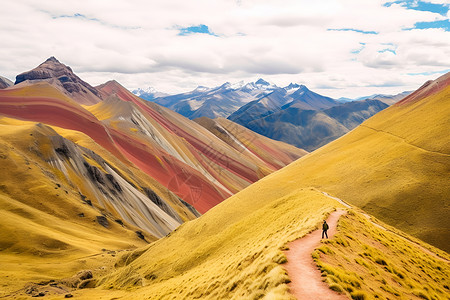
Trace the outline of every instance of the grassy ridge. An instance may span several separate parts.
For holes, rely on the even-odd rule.
[[[340,218],[338,226],[338,232],[333,239],[327,241],[312,254],[332,289],[348,295],[354,299],[450,299],[449,293],[450,279],[450,267],[448,263],[449,255],[437,249],[433,249],[448,260],[445,262],[423,251],[421,247],[412,242],[408,241],[394,233],[395,229],[391,228],[387,231],[375,226],[359,213],[352,211],[347,215]]]
[[[450,252],[450,232],[447,220],[449,215],[447,202],[450,191],[449,177],[450,169],[450,140],[448,136],[450,125],[450,85],[440,92],[408,105],[390,107],[376,115],[348,134],[287,166],[281,172],[288,173],[298,186],[313,186],[345,200],[361,208],[385,222],[438,247]]]
[[[306,188],[297,190],[278,198],[254,199],[253,210],[238,210],[234,205],[221,208],[215,208],[199,219],[184,224],[169,236],[154,243],[147,248],[131,254],[124,255],[117,264],[118,271],[103,280],[102,287],[109,289],[125,289],[134,291],[128,295],[130,299],[148,297],[152,299],[190,299],[194,298],[211,299],[257,299],[267,295],[280,299],[289,299],[288,288],[286,284],[289,280],[284,269],[279,265],[287,260],[280,249],[288,242],[306,234],[318,225],[328,213],[341,204],[312,189]],[[220,221],[228,218],[228,222]]]
[[[448,245],[448,231],[442,229],[442,224],[447,219],[448,213],[445,208],[449,185],[448,137],[443,134],[449,128],[450,102],[446,101],[449,97],[450,88],[403,107],[389,108],[340,139],[300,159],[286,167],[262,179],[214,208],[198,220],[187,223],[169,237],[160,240],[141,252],[126,256],[118,263],[118,271],[103,280],[103,288],[132,290],[128,297],[173,298],[259,298],[264,296],[282,299],[289,297],[286,284],[288,280],[279,264],[286,260],[279,249],[291,239],[300,237],[317,226],[326,214],[339,204],[327,198],[314,188],[328,192],[365,209],[386,221],[444,248]],[[372,259],[372,265],[386,268],[388,275],[410,280],[401,283],[406,290],[398,290],[398,281],[386,280],[381,291],[369,283],[385,275],[380,270],[365,272],[363,276],[357,275],[358,268],[365,268],[354,261],[344,266],[350,256],[344,252],[335,255],[336,265],[323,261],[323,268],[329,268],[335,277],[333,288],[351,293],[354,299],[363,299],[369,295],[392,298],[398,295],[410,295],[434,298],[444,293],[442,278],[448,278],[448,267],[443,263],[427,258],[431,263],[422,266],[423,272],[432,276],[423,280],[426,285],[430,281],[429,294],[417,290],[422,278],[411,279],[407,273],[410,252],[418,252],[415,262],[419,262],[419,257],[428,257],[419,249],[409,248],[402,239],[392,239],[385,245],[377,246],[379,236],[366,234],[367,227],[352,228],[354,235],[367,237],[354,246],[360,263]],[[358,239],[348,234],[335,243],[346,245]],[[429,127],[424,131],[422,125],[412,129],[425,118]],[[437,144],[427,150],[430,139]],[[428,268],[442,268],[436,274]],[[372,247],[364,253],[364,245]],[[397,245],[404,253],[397,253]],[[339,253],[331,248],[329,253]],[[361,282],[368,280],[367,287]],[[416,213],[410,214],[413,207]]]

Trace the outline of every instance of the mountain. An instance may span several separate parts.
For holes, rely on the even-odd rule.
[[[192,91],[185,93],[152,99],[151,101],[177,112],[190,119],[202,117],[214,118],[219,117],[227,117],[236,110],[243,105],[275,90],[278,87],[260,79],[253,83],[249,83],[245,84],[242,82],[236,84],[226,83],[218,87],[212,88],[208,88],[200,86]]]
[[[294,85],[292,84],[285,88],[280,88],[267,95],[249,103],[243,106],[227,118],[244,126],[257,119],[267,116],[271,114],[291,107],[306,110],[318,110],[338,105],[338,103],[329,97],[325,97],[311,91],[305,85]]]
[[[22,83],[22,84],[44,81],[44,80],[56,86],[64,93],[79,103],[79,104],[90,105],[100,102],[101,100],[100,96],[97,90],[74,74],[71,68],[61,63],[54,57],[51,57],[34,69],[17,75],[15,83],[16,85]]]
[[[128,164],[132,163],[188,203],[203,213],[229,196],[280,167],[275,167],[269,162],[247,160],[247,156],[251,156],[252,151],[245,155],[226,144],[201,126],[169,110],[143,100],[133,95],[116,82],[112,81],[104,85],[98,87],[99,93],[105,100],[95,105],[87,107],[88,111],[47,83],[41,82],[24,86],[17,85],[14,89],[3,90],[0,96],[0,113],[6,116],[28,120],[82,132],[123,162]],[[302,150],[296,149],[291,154],[294,159],[304,154]],[[14,100],[22,93],[29,96]],[[16,108],[21,104],[21,110]]]
[[[0,89],[3,89],[13,85],[14,83],[8,79],[4,77],[0,76]]]
[[[372,117],[344,136],[308,155],[307,159],[300,159],[282,170],[285,172],[292,171],[295,177],[306,186],[320,186],[325,191],[360,207],[384,221],[449,252],[448,230],[442,229],[443,220],[448,219],[448,210],[444,209],[447,197],[450,193],[447,176],[449,168],[448,157],[450,153],[450,143],[447,132],[450,125],[450,104],[448,100],[450,95],[450,72],[443,76],[426,84],[399,102]]]
[[[262,161],[276,169],[282,168],[298,158],[300,153],[302,156],[307,154],[307,152],[299,153],[298,148],[288,144],[267,138],[252,131],[238,124],[224,118],[209,119],[207,116],[193,120],[204,127],[226,143],[234,148],[249,160],[257,162]]]
[[[247,127],[253,131],[273,139],[286,142],[309,151],[314,150],[332,141],[348,132],[365,120],[388,106],[380,101],[376,100],[355,101],[332,106],[332,101],[326,98],[321,101],[317,101],[317,105],[313,107],[314,101],[311,101],[309,96],[305,102],[302,98],[298,98],[283,106],[270,106],[266,103],[276,103],[270,95],[257,103],[253,103],[243,107],[228,118]],[[320,108],[330,107],[326,109]]]
[[[300,85],[297,90],[290,95],[289,103],[283,108],[292,107],[299,108],[305,110],[316,110],[329,108],[337,105],[337,102],[333,99],[329,97],[326,97],[311,91],[304,85]]]
[[[34,79],[0,90],[0,215],[2,219],[0,226],[0,246],[1,276],[0,285],[9,287],[0,291],[0,297],[5,296],[6,291],[18,290],[26,296],[39,295],[38,287],[30,282],[40,282],[46,278],[65,278],[64,289],[58,289],[55,284],[46,288],[44,294],[54,290],[58,293],[94,283],[89,276],[76,273],[84,266],[91,268],[87,273],[97,277],[114,264],[113,258],[120,253],[143,246],[167,235],[185,222],[196,218],[235,193],[305,154],[305,151],[280,142],[267,140],[227,120],[221,126],[235,143],[229,144],[225,136],[219,137],[204,127],[168,109],[141,99],[125,89],[117,81],[111,81],[95,88],[99,99],[105,99],[94,105],[83,106],[62,89],[58,79]]]
[[[361,97],[355,100],[366,100],[364,99],[378,100],[383,102],[389,105],[392,105],[401,100],[413,92],[411,91],[406,91],[395,95],[391,95],[377,94],[369,96],[363,97]]]
[[[141,98],[148,101],[151,101],[157,98],[169,96],[169,94],[163,93],[158,91],[152,87],[147,87],[149,88],[143,89],[139,88],[132,91],[132,93]]]
[[[184,224],[170,235],[151,246],[124,255],[117,259],[116,268],[98,281],[98,289],[81,291],[85,297],[104,290],[102,296],[114,289],[117,297],[132,298],[226,299],[241,298],[291,299],[288,285],[290,278],[283,265],[287,260],[283,252],[290,241],[303,237],[309,232],[318,228],[329,213],[344,206],[336,196],[359,207],[347,208],[348,214],[339,221],[335,238],[322,241],[320,246],[312,254],[322,274],[316,276],[344,297],[356,299],[387,298],[423,299],[446,298],[450,255],[399,230],[403,229],[448,251],[448,211],[445,207],[449,191],[448,178],[450,146],[448,134],[450,110],[450,73],[427,84],[398,103],[377,114],[344,136],[305,156],[284,168],[267,176],[226,200],[196,220]]]
[[[41,123],[27,123],[32,129],[23,130],[21,136],[29,134],[31,139],[28,143],[36,146],[33,152],[46,163],[34,177],[44,180],[48,177],[56,181],[53,185],[70,187],[76,199],[82,204],[88,202],[116,220],[125,220],[129,223],[146,231],[154,237],[160,237],[170,232],[184,220],[195,217],[190,206],[182,202],[157,181],[137,168],[127,159],[105,126],[81,106],[44,81],[23,87],[17,87],[0,91],[0,114],[15,118],[36,121]],[[5,119],[10,132],[27,127]],[[153,204],[149,195],[160,202],[160,206]],[[9,178],[6,173],[7,182],[15,183],[15,176]],[[145,213],[137,214],[136,206],[141,207]],[[178,208],[180,215],[173,210],[168,203]],[[18,197],[19,193],[7,193],[12,198]],[[19,147],[18,143],[12,143],[10,148]],[[25,158],[29,161],[35,161],[34,156]],[[126,174],[133,170],[134,174]],[[142,182],[143,177],[147,180]],[[151,217],[145,215],[150,213]]]

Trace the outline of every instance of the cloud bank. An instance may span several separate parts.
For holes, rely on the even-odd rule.
[[[0,50],[0,75],[13,79],[17,74],[35,67],[52,55],[69,66],[84,79],[95,86],[111,79],[116,79],[130,89],[151,86],[163,92],[173,93],[194,89],[197,85],[215,86],[227,81],[253,80],[262,77],[279,85],[286,85],[292,82],[304,84],[314,90],[333,97],[354,97],[381,92],[392,93],[415,89],[425,81],[450,70],[450,33],[447,28],[450,1],[390,1],[324,0],[320,1],[298,0],[279,1],[269,0],[216,1],[196,0],[189,1],[99,0],[56,1],[52,0],[17,0],[4,3],[0,12],[0,39],[2,43]],[[423,28],[424,23],[434,25]]]

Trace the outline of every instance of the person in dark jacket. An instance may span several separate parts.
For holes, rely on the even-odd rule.
[[[327,225],[326,220],[324,220],[322,227],[322,239],[324,238],[324,234],[328,240],[327,230],[329,229],[328,223]]]

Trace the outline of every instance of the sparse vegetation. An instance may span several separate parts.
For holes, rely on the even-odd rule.
[[[396,235],[392,232],[386,231],[373,225],[363,216],[357,212],[353,211],[340,219],[336,236],[313,253],[313,258],[318,264],[332,290],[339,291],[339,289],[353,299],[450,299],[448,292],[445,288],[450,282],[450,268],[448,264],[426,253],[416,245]],[[351,234],[352,238],[347,237]]]

